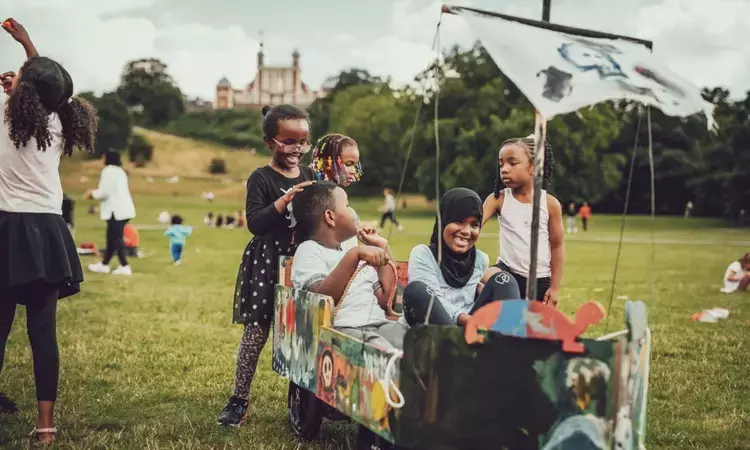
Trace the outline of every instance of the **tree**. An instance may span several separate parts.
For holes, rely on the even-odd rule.
[[[145,125],[156,126],[166,123],[182,114],[185,109],[182,92],[167,72],[167,66],[157,59],[140,59],[128,63],[124,69],[118,93],[128,106],[139,112],[136,119]]]
[[[119,151],[124,150],[128,146],[132,133],[133,119],[127,107],[117,94],[113,92],[106,93],[99,97],[90,92],[86,92],[79,95],[91,103],[96,108],[99,119],[99,126],[96,135],[96,151],[93,156],[98,158],[105,151],[112,149]]]
[[[153,156],[153,146],[146,137],[137,134],[132,137],[128,152],[130,161],[134,163],[138,167],[142,167],[152,160]]]

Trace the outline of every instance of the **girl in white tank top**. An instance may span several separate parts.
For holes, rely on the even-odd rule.
[[[526,293],[527,282],[530,266],[530,252],[533,190],[533,156],[534,140],[533,136],[508,140],[501,147],[499,154],[496,190],[484,202],[484,222],[494,215],[498,215],[500,251],[497,266],[511,273],[518,283],[522,294]],[[539,240],[537,266],[537,294],[535,300],[544,301],[553,305],[557,304],[564,260],[562,213],[560,203],[543,189],[539,220]],[[549,146],[545,144],[544,186],[548,184],[553,170],[554,160]]]

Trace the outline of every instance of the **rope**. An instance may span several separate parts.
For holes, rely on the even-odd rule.
[[[416,132],[424,102],[426,87],[426,77],[422,82],[422,98],[418,106],[412,129],[412,133],[406,155],[398,188],[395,199],[396,204],[397,206],[401,196],[406,175],[417,132]],[[436,30],[432,45],[432,49],[435,50],[436,43],[438,42],[438,34],[440,23],[438,23],[438,27]],[[393,225],[391,221],[387,238],[389,241],[393,232]]]
[[[393,302],[396,296],[398,284],[398,274],[396,266],[392,261],[388,261],[388,265],[393,269],[394,275],[394,281],[391,288],[391,292],[389,294],[386,309],[387,314],[400,317],[402,314],[398,313],[393,310]],[[335,306],[333,314],[336,315],[341,307],[344,299],[348,293],[352,284],[355,279],[364,268],[368,267],[368,264],[363,263],[359,265],[349,280],[344,290],[340,299]]]
[[[403,351],[394,348],[389,350],[391,354],[385,369],[384,378],[379,380],[383,388],[388,405],[395,409],[399,409],[403,407],[405,403],[404,397],[397,384],[393,380],[392,375],[393,369],[394,371],[396,361],[403,356]],[[397,403],[393,401],[390,394],[392,388],[398,400]]]
[[[639,139],[640,129],[642,118],[642,110],[639,105],[639,111],[634,143],[626,191],[626,195],[623,212],[621,218],[620,233],[615,263],[609,302],[607,310],[605,325],[605,333],[608,328],[611,309],[614,299],[616,282],[623,243],[626,219],[627,212],[629,207],[629,203],[635,164]]]
[[[441,49],[440,38],[440,26],[443,12],[438,23],[436,32],[437,48],[438,53],[436,58],[434,82],[435,83],[434,104],[434,132],[436,149],[435,168],[435,200],[437,223],[437,228],[439,232],[442,230],[442,222],[440,212],[440,188],[439,181],[440,171],[439,167],[440,151],[439,128],[439,98],[440,88],[439,84],[440,66],[440,53]],[[429,318],[434,304],[435,296],[431,295],[430,301],[428,305],[427,312],[424,325],[429,325]],[[438,244],[438,256],[437,261],[439,266],[442,260],[443,240],[441,235],[437,238]]]
[[[655,285],[655,270],[656,244],[654,231],[656,218],[655,209],[655,178],[653,150],[652,127],[650,106],[647,107],[648,139],[649,146],[648,149],[650,172],[650,184],[651,216],[651,245],[652,249],[651,253],[650,270],[650,300],[654,301]]]

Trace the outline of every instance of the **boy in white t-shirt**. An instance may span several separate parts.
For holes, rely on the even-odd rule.
[[[720,291],[726,293],[741,292],[746,290],[750,284],[750,253],[747,253],[738,260],[731,263],[727,269],[724,276],[724,286]]]
[[[297,222],[295,234],[305,240],[297,247],[292,268],[292,283],[294,287],[331,296],[338,307],[333,322],[335,329],[367,342],[388,348],[392,347],[401,348],[406,328],[403,324],[387,319],[385,311],[389,295],[396,280],[394,272],[388,265],[391,255],[387,240],[372,231],[358,231],[356,215],[349,206],[347,194],[333,182],[319,181],[296,194],[292,204]],[[365,245],[343,250],[341,244],[357,235]],[[357,274],[343,298],[348,283],[361,261],[369,265]]]

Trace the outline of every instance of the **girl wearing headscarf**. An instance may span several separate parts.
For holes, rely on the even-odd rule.
[[[410,254],[408,266],[409,283],[404,291],[405,320],[412,326],[424,323],[429,309],[429,323],[436,325],[465,325],[472,313],[485,304],[495,300],[521,298],[517,283],[509,274],[495,267],[490,268],[488,255],[475,247],[481,229],[483,210],[482,201],[476,193],[466,188],[454,188],[444,194],[439,203],[440,220],[436,219],[429,246],[421,245],[414,248]]]

